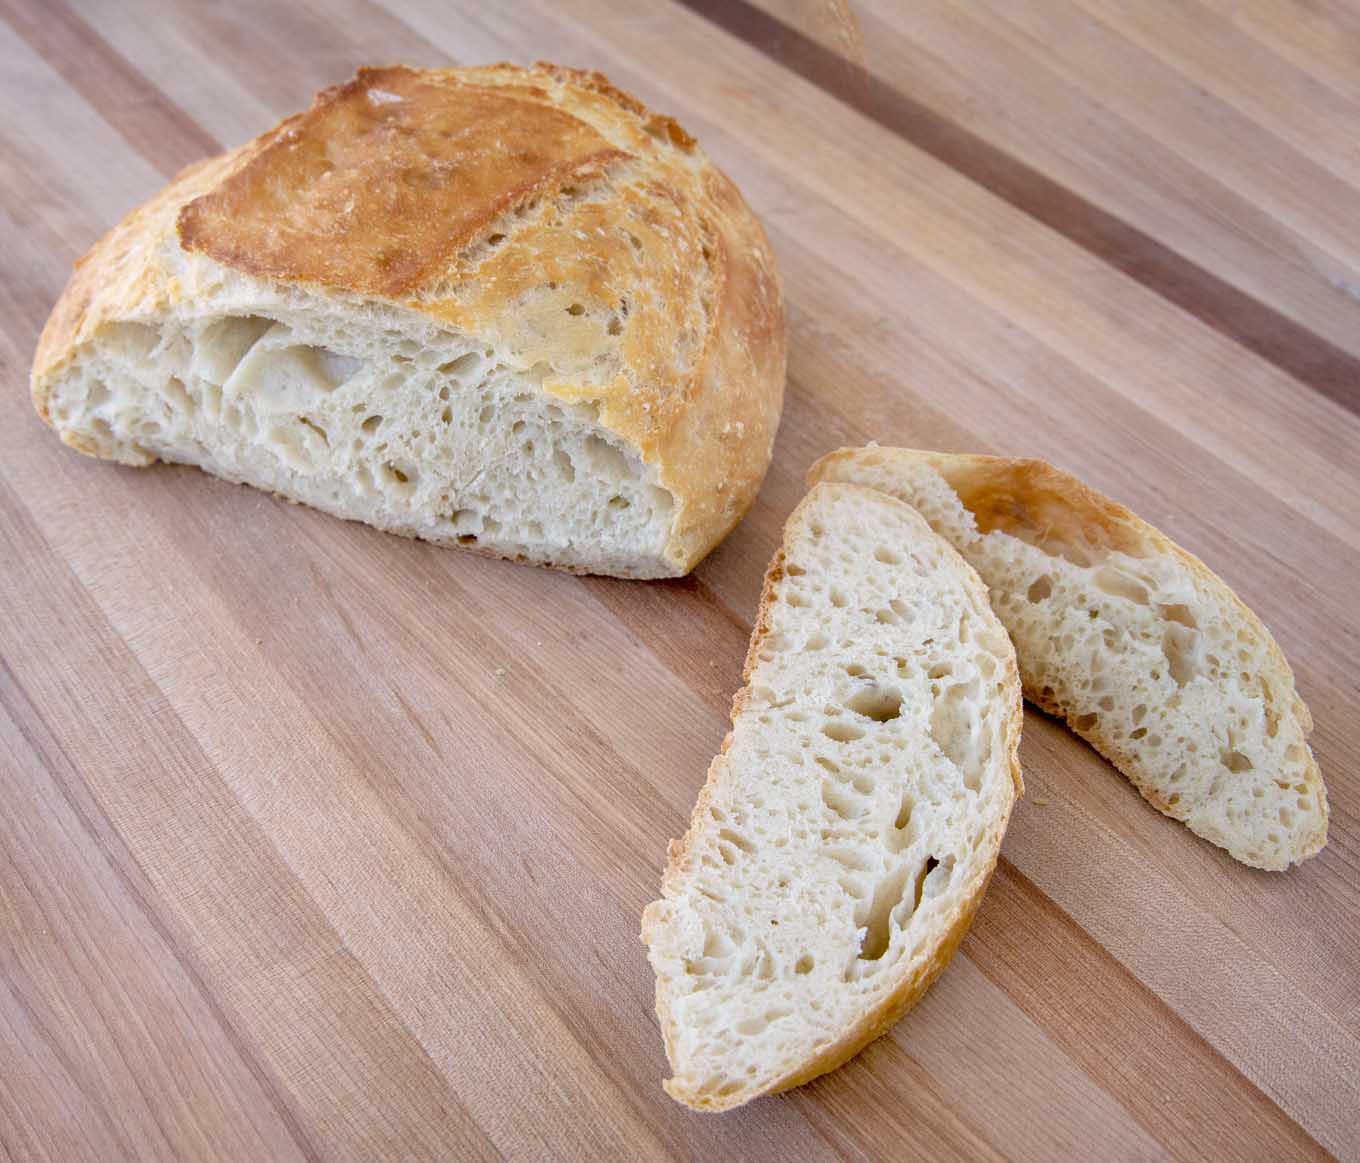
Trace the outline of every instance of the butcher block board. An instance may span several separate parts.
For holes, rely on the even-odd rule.
[[[13,1159],[946,1159],[1360,1158],[1360,670],[1360,68],[1360,12],[1339,0],[913,0],[761,0],[361,0],[172,5],[158,0],[0,0],[0,697],[0,1154]],[[786,276],[790,342],[788,404],[768,481],[747,521],[688,580],[652,584],[563,576],[396,539],[179,468],[124,469],[64,449],[30,412],[25,381],[37,334],[77,255],[185,163],[251,137],[363,62],[466,63],[541,57],[598,69],[694,131],[764,219]],[[1287,875],[1251,871],[1153,811],[1088,748],[1041,714],[1026,714],[1025,785],[989,895],[956,961],[910,1017],[837,1073],[727,1116],[698,1116],[671,1102],[638,920],[725,730],[764,570],[811,460],[834,446],[868,441],[1049,457],[1127,503],[1225,575],[1279,636],[1318,722],[1313,742],[1332,797],[1330,845]]]

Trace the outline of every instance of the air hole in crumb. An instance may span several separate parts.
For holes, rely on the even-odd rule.
[[[886,547],[880,546],[875,549],[874,554],[875,559],[882,563],[890,565],[897,565],[901,564],[901,558],[897,553]]]
[[[840,818],[847,821],[857,819],[862,813],[862,808],[849,796],[835,785],[824,780],[821,791],[823,803]]]
[[[375,414],[368,417],[361,423],[361,429],[367,433],[374,433],[383,422],[383,416]]]
[[[1112,566],[1105,566],[1096,573],[1093,580],[1096,588],[1106,594],[1124,599],[1139,605],[1149,605],[1149,590],[1142,580]]]
[[[449,519],[456,529],[467,529],[477,523],[478,513],[474,510],[465,508],[456,510],[450,514]]]
[[[1098,715],[1091,713],[1074,717],[1071,721],[1072,729],[1079,733],[1083,733],[1089,731],[1095,726],[1098,721]]]
[[[862,738],[865,733],[863,729],[852,724],[835,721],[829,721],[823,725],[822,730],[823,734],[834,741],[842,743],[848,743]]]
[[[566,308],[566,313],[574,317],[579,317],[585,314],[585,309],[583,305],[579,303],[573,303]]]
[[[1252,770],[1254,765],[1247,756],[1235,750],[1229,750],[1222,753],[1221,762],[1230,772],[1240,773]]]
[[[848,676],[855,677],[863,676],[866,672],[864,667],[858,664],[850,664],[845,667],[845,672]]]
[[[965,787],[974,791],[978,790],[980,777],[975,762],[975,745],[971,725],[965,709],[970,697],[968,684],[955,683],[933,700],[929,721],[930,736],[940,752],[963,773]]]
[[[1163,639],[1162,648],[1171,676],[1178,686],[1185,686],[1198,673],[1202,646],[1202,636],[1199,632],[1176,623],[1167,626]]]
[[[898,813],[894,821],[894,828],[899,831],[906,829],[909,825],[914,807],[914,799],[908,794],[904,793]]]
[[[1052,592],[1052,578],[1045,574],[1041,576],[1032,583],[1027,592],[1027,600],[1032,603],[1037,603],[1048,598]]]
[[[747,854],[753,852],[754,848],[750,841],[741,833],[731,828],[722,828],[719,833],[720,841],[727,843]]]
[[[829,593],[829,599],[832,605],[837,608],[845,608],[848,603],[846,596],[840,590],[833,588]]]
[[[1196,629],[1198,625],[1197,620],[1186,604],[1164,604],[1159,606],[1159,611],[1165,620],[1177,623],[1191,629]]]
[[[796,962],[794,968],[794,972],[799,975],[805,975],[811,972],[814,966],[814,959],[809,955],[804,954]]]
[[[437,368],[439,373],[455,377],[463,376],[472,372],[479,368],[483,361],[478,352],[467,352],[453,359],[442,364]]]
[[[317,435],[326,446],[329,447],[329,440],[327,431],[319,425],[304,417],[299,417],[299,423]]]
[[[870,906],[859,956],[859,960],[874,961],[881,959],[890,946],[893,915],[899,904],[905,903],[910,868],[905,865],[880,883],[876,889]],[[913,896],[911,914],[919,909],[927,879],[940,862],[934,856],[928,856],[911,885]],[[904,927],[911,913],[898,922]]]
[[[804,576],[807,571],[802,567],[793,563],[787,563],[784,567],[784,571],[787,576],[793,577]]]
[[[901,713],[902,696],[898,691],[878,686],[868,686],[852,695],[846,702],[846,706],[855,713],[880,723],[887,722],[899,717]]]

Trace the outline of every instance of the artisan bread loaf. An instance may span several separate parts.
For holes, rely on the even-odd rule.
[[[683,842],[673,843],[659,901],[647,907],[641,928],[657,978],[657,1009],[674,1077],[665,1086],[676,1099],[701,1110],[722,1110],[803,1082],[842,1063],[914,1004],[951,957],[985,891],[1021,781],[1017,755],[1022,707],[1013,649],[975,573],[911,508],[883,494],[848,485],[818,485],[786,524],[783,546],[770,567],[746,666],[747,685],[734,701],[732,730],[712,765]]]
[[[73,448],[133,465],[176,460],[395,532],[573,570],[642,577],[682,575],[744,514],[766,471],[783,398],[784,327],[778,276],[764,233],[736,190],[673,120],[653,114],[595,73],[504,65],[470,70],[362,69],[353,81],[319,94],[314,106],[230,154],[192,167],[103,238],[79,266],[43,333],[31,378],[36,409]]]
[[[1325,845],[1328,813],[1325,786],[1306,740],[1313,723],[1279,647],[1254,613],[1206,566],[1128,510],[1044,462],[871,447],[833,452],[812,468],[811,480],[858,482],[912,503],[973,565],[991,590],[992,605],[1014,639],[1027,697],[1066,722],[1131,780],[1148,802],[1248,865],[1278,871],[1315,853]]]

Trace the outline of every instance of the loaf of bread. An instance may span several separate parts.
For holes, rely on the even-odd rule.
[[[871,447],[831,453],[812,468],[810,480],[857,482],[910,502],[973,565],[990,589],[992,605],[1014,640],[1027,697],[1068,724],[1129,778],[1151,804],[1250,866],[1278,871],[1315,853],[1325,845],[1328,813],[1325,787],[1306,739],[1313,724],[1282,651],[1254,613],[1205,565],[1125,508],[1044,462]]]
[[[190,168],[106,235],[81,262],[43,332],[31,379],[36,409],[72,448],[132,465],[181,461],[389,531],[571,570],[639,577],[684,575],[741,517],[756,493],[769,460],[784,393],[784,327],[779,280],[766,236],[738,193],[683,130],[595,75],[552,66],[451,69],[369,68],[242,148]]]
[[[850,485],[815,486],[786,525],[782,548],[770,566],[746,665],[747,687],[734,699],[733,727],[711,768],[683,842],[672,843],[662,896],[644,913],[642,931],[656,975],[657,1010],[674,1077],[665,1084],[672,1096],[699,1110],[721,1110],[802,1083],[840,1064],[902,1016],[948,963],[984,894],[1021,781],[1017,755],[1022,708],[1014,651],[975,573],[911,508],[881,493]]]

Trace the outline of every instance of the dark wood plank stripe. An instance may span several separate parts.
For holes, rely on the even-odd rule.
[[[1058,1044],[1090,1077],[1118,1099],[1129,1113],[1177,1158],[1331,1158],[1330,1154],[1252,1082],[1005,857],[1001,858],[986,899],[962,948],[967,957]],[[1164,1075],[1169,1079],[1196,1078],[1195,1087],[1163,1086],[1157,1080]]]
[[[1360,360],[1017,158],[941,115],[849,60],[745,0],[678,0],[682,5],[740,39],[875,122],[979,184],[1012,205],[1334,402],[1360,414]]]
[[[222,152],[222,145],[170,100],[63,0],[0,0],[0,17],[140,154],[164,173],[172,174],[191,162]]]

